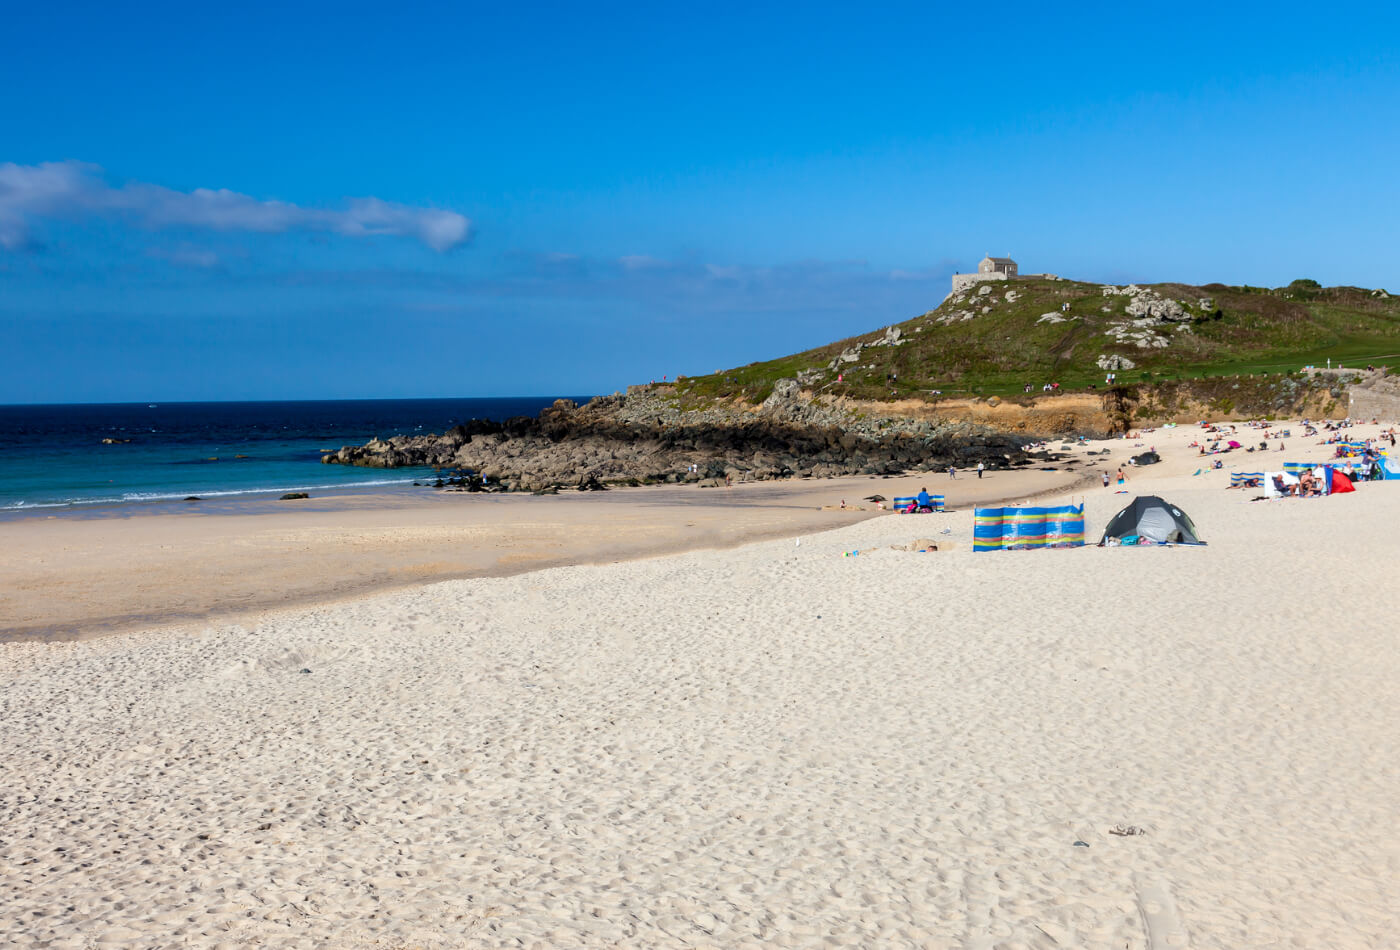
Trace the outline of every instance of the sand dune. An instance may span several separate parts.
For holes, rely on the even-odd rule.
[[[1400,883],[1400,782],[1394,590],[1400,487],[1386,483],[1328,499],[1253,504],[1223,487],[1229,470],[1194,476],[1184,431],[1157,436],[1161,475],[1133,472],[1134,490],[1160,489],[1194,517],[1209,547],[972,553],[970,509],[943,516],[887,516],[793,539],[634,561],[433,584],[340,604],[277,612],[256,623],[0,647],[4,715],[0,727],[0,945],[20,947],[706,947],[1191,948],[1396,946]],[[1093,536],[1125,498],[1096,489],[1086,501]],[[960,544],[932,555],[890,549],[931,531]]]

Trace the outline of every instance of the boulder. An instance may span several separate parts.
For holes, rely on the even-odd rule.
[[[1096,362],[1099,367],[1107,371],[1129,370],[1135,368],[1136,364],[1127,357],[1115,354],[1105,354],[1100,356]]]
[[[578,482],[577,487],[578,491],[604,491],[608,490],[606,485],[601,482],[595,473],[588,473],[581,477]]]

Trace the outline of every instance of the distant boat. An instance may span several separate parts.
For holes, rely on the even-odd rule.
[[[157,408],[159,404],[148,404],[148,408]]]

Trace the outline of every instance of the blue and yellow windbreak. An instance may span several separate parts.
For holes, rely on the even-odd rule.
[[[1029,549],[1051,547],[1075,547],[1084,545],[1083,504],[1053,507],[1001,508],[974,509],[974,551]]]

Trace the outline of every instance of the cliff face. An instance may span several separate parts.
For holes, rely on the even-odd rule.
[[[542,491],[557,487],[602,487],[608,483],[701,482],[863,474],[881,474],[975,466],[979,461],[994,469],[1027,463],[1016,437],[962,420],[926,420],[892,414],[876,415],[818,403],[801,395],[793,381],[783,381],[760,407],[716,403],[701,409],[681,410],[667,391],[635,388],[626,396],[599,397],[582,406],[562,399],[535,418],[519,417],[502,423],[475,421],[440,435],[399,437],[341,449],[323,457],[323,462],[386,468],[418,466],[468,470],[507,490]]]
[[[1379,372],[1367,372],[1360,375],[1355,383],[1349,387],[1349,415],[1354,419],[1387,418],[1391,419],[1400,418],[1400,378]]]
[[[533,418],[472,422],[439,435],[405,436],[343,448],[322,458],[325,463],[385,468],[428,467],[473,473],[468,486],[540,492],[561,487],[600,488],[610,484],[735,481],[945,470],[948,466],[1004,468],[1031,463],[1020,447],[1030,441],[1080,434],[1102,436],[1134,427],[1211,418],[1325,417],[1347,414],[1346,381],[1333,376],[1276,375],[1223,377],[1116,388],[1106,392],[1034,397],[878,402],[813,396],[792,379],[778,380],[770,396],[758,406],[736,400],[687,401],[672,386],[634,387],[625,395],[599,397],[582,406],[563,399]]]

